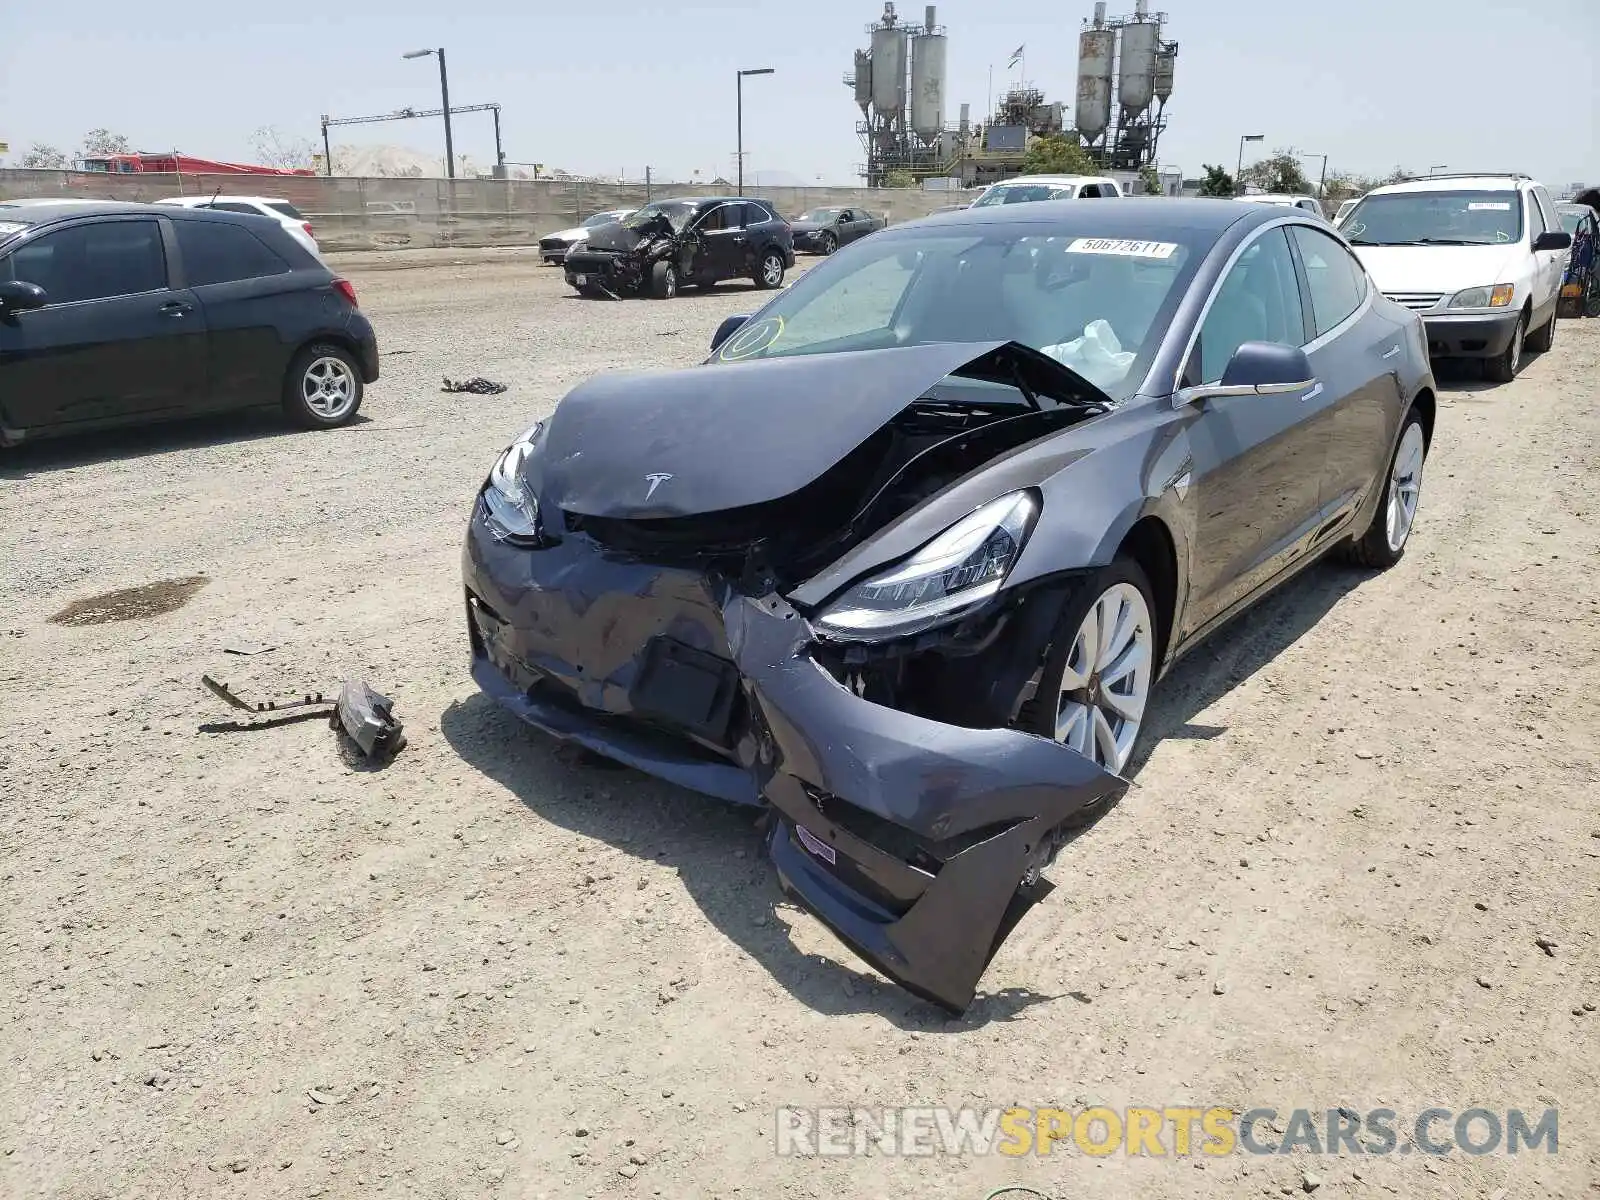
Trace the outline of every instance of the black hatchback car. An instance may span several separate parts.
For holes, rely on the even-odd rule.
[[[650,202],[623,221],[594,228],[585,243],[573,247],[562,261],[567,283],[584,295],[618,298],[643,295],[661,299],[672,298],[682,286],[709,286],[733,278],[750,278],[758,288],[775,289],[782,285],[785,272],[796,264],[792,230],[770,202],[736,197],[693,197]]]
[[[282,405],[291,419],[308,428],[340,427],[355,418],[366,384],[378,379],[379,363],[374,329],[358,307],[354,290],[266,217],[138,204],[0,204],[0,446],[41,436],[263,405]]]

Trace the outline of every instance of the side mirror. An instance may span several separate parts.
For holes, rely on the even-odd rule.
[[[710,347],[711,351],[715,352],[741,327],[749,320],[749,315],[734,315],[725,318],[718,326],[711,340]]]
[[[1552,251],[1569,249],[1572,244],[1572,236],[1565,231],[1547,231],[1539,235],[1535,240],[1532,248],[1534,252]]]
[[[1311,388],[1317,383],[1303,349],[1273,342],[1253,341],[1241,344],[1230,359],[1220,382],[1181,389],[1174,398],[1177,407],[1213,398],[1286,394]]]
[[[5,314],[42,308],[48,301],[46,290],[36,284],[22,281],[2,281],[0,285],[0,312]]]

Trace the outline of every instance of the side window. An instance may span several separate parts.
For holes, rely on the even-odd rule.
[[[1281,227],[1267,231],[1249,246],[1224,277],[1203,324],[1198,345],[1198,383],[1219,382],[1232,355],[1246,341],[1265,341],[1300,347],[1305,341],[1303,310],[1287,237]]]
[[[728,217],[731,206],[726,204],[720,204],[713,207],[703,214],[696,226],[697,230],[702,233],[707,233],[730,228]]]
[[[1099,185],[1093,184],[1088,184],[1081,187],[1078,194],[1078,198],[1101,198],[1102,193]]]
[[[1528,222],[1531,233],[1530,242],[1549,229],[1545,216],[1534,192],[1530,190],[1525,194],[1527,202],[1528,214]]]
[[[18,248],[9,258],[9,278],[35,283],[47,291],[47,304],[52,305],[160,291],[166,287],[166,265],[159,224],[153,220],[105,222],[76,226],[45,234]]]
[[[761,204],[753,202],[745,202],[742,206],[742,221],[738,223],[747,228],[773,219]]]
[[[1333,238],[1315,229],[1297,225],[1291,227],[1291,234],[1299,251],[1305,269],[1316,335],[1321,336],[1349,317],[1365,299],[1367,288],[1366,274],[1357,261]]]
[[[283,274],[291,269],[289,264],[242,226],[225,223],[196,220],[174,221],[187,281],[190,286],[201,286]]]
[[[252,215],[261,215],[254,206],[237,202],[218,202],[214,204],[200,206],[207,209]]]
[[[1563,227],[1546,189],[1540,187],[1534,189],[1531,193],[1539,208],[1547,231],[1561,231]]]

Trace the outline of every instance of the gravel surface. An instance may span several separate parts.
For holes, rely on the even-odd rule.
[[[1159,740],[1123,804],[1070,847],[1050,872],[1058,887],[998,953],[969,1016],[954,1022],[881,981],[778,895],[749,816],[630,772],[575,761],[480,698],[467,676],[458,558],[467,509],[495,452],[593,371],[698,361],[718,320],[763,299],[741,284],[664,303],[579,301],[526,252],[449,251],[345,259],[385,353],[358,425],[328,434],[290,432],[272,417],[208,422],[0,453],[0,852],[0,1195],[20,1197],[323,1196],[922,1196],[972,1200],[1019,1180],[1052,1196],[1235,1197],[1259,1194],[1587,1197],[1600,1172],[1600,499],[1600,321],[1563,322],[1556,346],[1505,387],[1447,381],[1416,534],[1404,563],[1382,576],[1320,566],[1199,651],[1169,678],[1151,713]],[[1090,1159],[1068,1144],[1047,1158],[782,1159],[774,1154],[774,1109],[781,1104],[1293,1107],[1561,1109],[1559,1154]],[[204,671],[263,696],[329,691],[354,671],[394,698],[411,744],[382,772],[350,764],[319,721],[235,734],[196,731],[231,714],[199,685]],[[443,395],[440,380],[481,375],[510,385],[502,396]],[[158,583],[162,586],[50,623],[69,604]]]

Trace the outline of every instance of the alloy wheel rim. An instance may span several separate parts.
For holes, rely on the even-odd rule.
[[[1140,589],[1126,582],[1113,585],[1092,603],[1070,645],[1056,709],[1055,739],[1116,774],[1125,768],[1142,725],[1153,675],[1154,657],[1153,625],[1146,601]]]
[[[781,281],[782,273],[782,261],[775,255],[770,255],[763,261],[763,279],[770,286],[775,286]]]
[[[1518,321],[1514,334],[1510,367],[1513,375],[1519,370],[1523,354],[1525,318]]]
[[[1387,517],[1387,535],[1391,552],[1398,552],[1404,547],[1413,525],[1419,501],[1425,453],[1424,439],[1420,424],[1414,422],[1407,427],[1397,452],[1391,473]]]
[[[302,397],[307,408],[320,417],[331,420],[344,417],[353,405],[355,393],[355,380],[349,365],[336,357],[322,357],[313,361],[308,367],[302,380]]]

